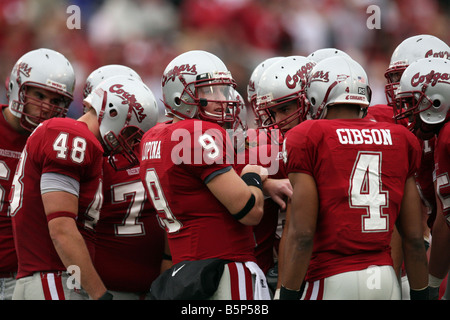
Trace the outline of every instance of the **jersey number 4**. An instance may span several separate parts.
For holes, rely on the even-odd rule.
[[[388,231],[389,225],[389,216],[383,213],[383,208],[388,207],[388,192],[382,190],[381,172],[381,162],[382,156],[381,152],[370,152],[360,151],[357,155],[350,178],[349,195],[349,204],[351,208],[365,208],[367,212],[362,218],[362,232],[379,232]]]

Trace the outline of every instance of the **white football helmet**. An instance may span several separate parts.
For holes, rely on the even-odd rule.
[[[351,57],[345,52],[341,50],[334,48],[323,48],[315,51],[311,53],[307,56],[307,58],[317,63],[327,58],[333,57],[336,56],[341,56],[349,58]]]
[[[144,133],[156,124],[158,117],[158,109],[155,97],[150,89],[141,81],[136,78],[125,76],[117,76],[108,78],[95,87],[90,95],[84,99],[84,104],[95,109],[98,119],[101,142],[105,150],[105,155],[108,155],[111,165],[117,170],[123,170],[129,168],[138,164],[138,147],[141,139]]]
[[[105,65],[95,70],[87,77],[83,93],[83,98],[86,98],[98,84],[109,77],[121,75],[132,77],[142,81],[142,80],[138,73],[132,69],[126,66],[122,65],[114,64],[109,65]]]
[[[235,123],[237,115],[237,109],[230,108],[229,106],[235,104],[237,100],[229,100],[233,95],[230,94],[231,90],[237,86],[225,64],[216,56],[208,52],[200,50],[193,50],[184,53],[176,57],[169,63],[164,72],[162,78],[162,86],[163,102],[166,108],[166,114],[177,116],[182,119],[191,118],[196,118],[217,123],[221,125],[227,122]],[[206,109],[209,103],[217,107],[214,112],[208,112]]]
[[[235,122],[233,123],[231,128],[234,130],[247,131],[248,127],[247,118],[247,107],[243,97],[242,96],[236,89],[232,89],[230,92],[231,96],[230,96],[229,100],[234,101],[230,106],[232,108],[236,109],[235,114],[236,112]]]
[[[410,119],[410,129],[413,130],[422,127],[424,130],[423,123],[428,126],[425,130],[430,132],[430,126],[434,126],[439,125],[447,121],[450,116],[450,61],[446,59],[436,58],[424,58],[411,63],[405,70],[402,75],[398,89],[396,93],[397,102],[394,106],[395,119],[401,119],[407,117]]]
[[[227,131],[237,152],[245,151],[245,146],[248,127],[247,116],[247,107],[244,99],[240,93],[236,90],[232,88],[230,100],[236,100],[236,102],[229,106],[237,109],[237,115],[235,123],[227,123],[224,127]]]
[[[310,73],[305,91],[310,114],[312,119],[320,119],[325,118],[329,107],[335,104],[355,104],[361,106],[361,117],[363,117],[370,103],[371,93],[366,72],[357,62],[351,59],[340,56],[325,59],[319,62]]]
[[[304,89],[309,72],[312,70],[316,63],[302,56],[288,56],[274,63],[265,70],[258,83],[257,90],[256,113],[259,119],[260,124],[260,128],[273,128],[275,126],[283,132],[283,128],[288,124],[297,119],[301,121],[305,119],[307,113],[304,102]],[[292,103],[297,103],[297,109],[283,120],[276,122],[270,109]]]
[[[8,90],[7,95],[9,99],[9,107],[12,113],[15,117],[20,118],[20,123],[22,127],[29,131],[33,131],[40,123],[52,117],[65,117],[71,102],[73,101],[73,93],[75,85],[75,74],[72,66],[65,56],[58,52],[50,49],[40,48],[29,52],[23,55],[15,64],[9,77]],[[45,103],[27,95],[27,87],[36,87],[60,94],[62,98],[60,103],[56,104]],[[33,115],[26,112],[25,107],[28,102],[41,106],[41,111],[40,115]]]
[[[410,64],[419,59],[431,57],[435,57],[447,59],[450,59],[450,47],[444,42],[435,36],[429,35],[418,35],[407,38],[398,45],[392,54],[389,66],[385,73],[385,78],[387,79],[387,83],[385,86],[385,93],[388,105],[394,108],[395,100],[395,91],[399,84],[401,76],[404,71]]]
[[[253,71],[249,79],[247,87],[247,100],[255,115],[256,119],[256,125],[258,126],[260,125],[259,120],[257,116],[256,109],[256,100],[257,96],[256,93],[259,80],[266,69],[274,63],[284,58],[280,56],[277,56],[266,59],[258,64]]]

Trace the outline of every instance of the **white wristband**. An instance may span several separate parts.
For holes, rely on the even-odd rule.
[[[278,289],[280,288],[276,289],[273,300],[279,300],[280,298],[280,289]]]
[[[431,287],[435,288],[440,287],[441,283],[442,283],[443,279],[440,279],[430,274],[429,273],[428,286]]]

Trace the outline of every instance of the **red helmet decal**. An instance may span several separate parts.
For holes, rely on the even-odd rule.
[[[329,71],[325,72],[321,70],[320,70],[311,75],[311,79],[310,82],[316,81],[329,82]]]
[[[182,74],[196,75],[197,73],[196,69],[196,65],[194,65],[184,64],[180,66],[176,66],[171,70],[166,73],[168,74],[163,75],[162,84],[164,87],[166,83],[171,80],[174,81],[176,77]]]
[[[448,59],[450,57],[450,53],[447,51],[433,52],[433,50],[431,49],[425,53],[425,58],[430,57],[444,58]]]
[[[128,104],[132,107],[133,111],[135,114],[138,121],[138,122],[142,122],[142,121],[146,116],[146,114],[144,114],[144,109],[140,103],[138,103],[134,94],[131,94],[123,89],[122,90],[123,85],[119,84],[113,84],[109,89],[110,93],[115,93],[123,100],[121,104]]]
[[[421,75],[418,71],[411,79],[411,85],[415,87],[421,84],[422,83],[427,83],[431,85],[431,86],[435,86],[438,83],[445,83],[450,84],[450,74],[446,73],[442,73],[431,70],[430,73],[429,73],[425,75]]]
[[[286,84],[289,89],[294,89],[299,81],[302,81],[300,80],[306,81],[306,78],[309,72],[315,65],[315,63],[306,63],[308,64],[302,66],[293,76],[289,75],[286,78]]]
[[[30,77],[30,74],[32,67],[29,67],[27,63],[21,62],[18,67],[18,69],[17,71],[19,76],[19,72],[20,73],[27,77]]]

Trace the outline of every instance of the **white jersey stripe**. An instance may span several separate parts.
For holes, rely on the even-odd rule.
[[[52,300],[59,300],[59,296],[57,291],[56,286],[54,275],[54,273],[48,273],[46,278],[47,280],[48,286]]]
[[[320,280],[318,280],[313,283],[313,287],[310,300],[317,300],[318,296],[319,289],[320,285]]]
[[[239,295],[241,300],[247,300],[246,287],[246,281],[245,272],[244,268],[243,263],[239,262],[235,262],[236,265],[238,273],[239,291]]]

